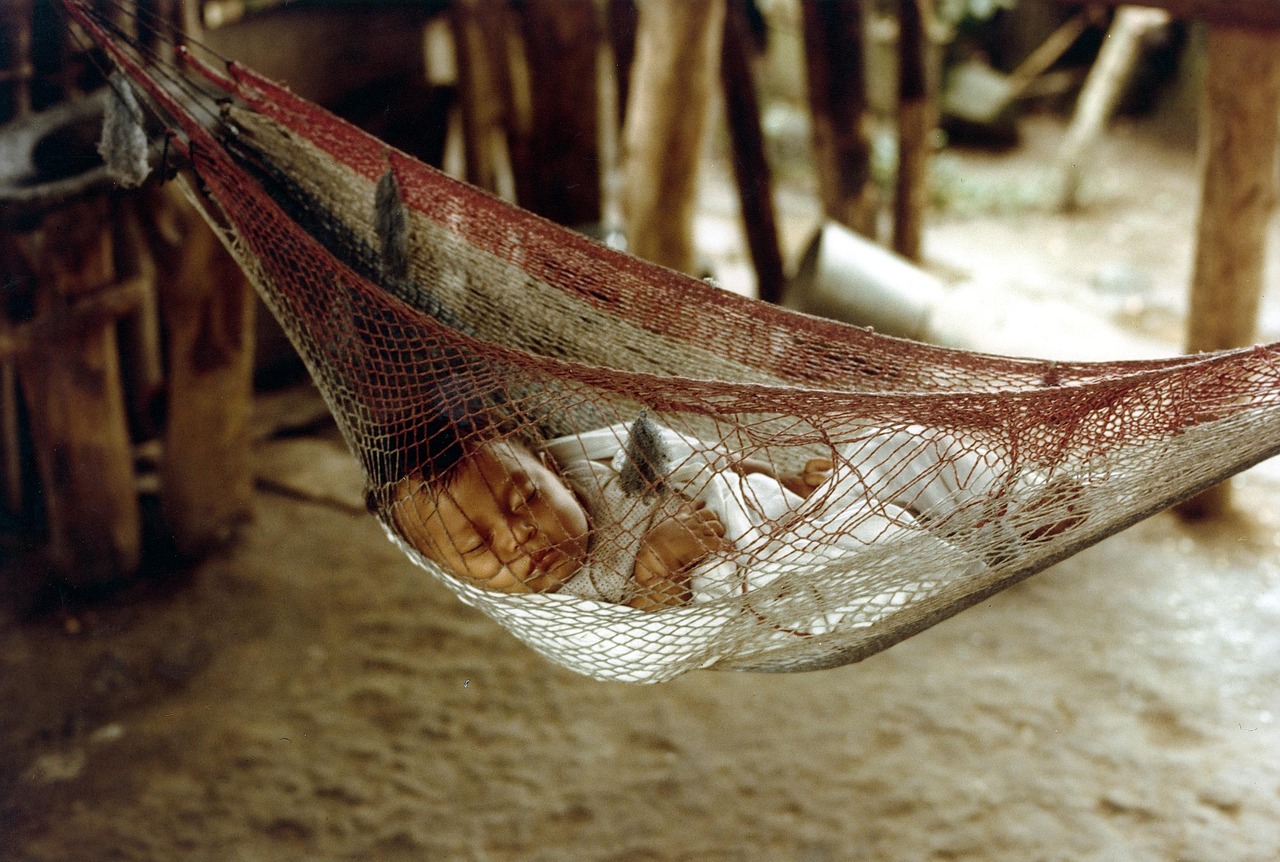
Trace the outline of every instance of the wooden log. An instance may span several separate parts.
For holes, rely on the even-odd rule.
[[[766,155],[758,100],[750,62],[751,45],[742,0],[728,0],[721,72],[739,198],[748,246],[757,276],[757,294],[760,299],[776,303],[781,300],[785,282],[773,199],[771,174]]]
[[[725,13],[724,0],[644,0],[639,5],[636,52],[623,135],[623,171],[622,208],[626,220],[630,251],[638,256],[683,272],[693,272],[696,266],[693,233],[693,223],[700,160],[706,136],[712,95],[718,79]]]
[[[1077,101],[1071,122],[1057,156],[1061,183],[1059,206],[1064,212],[1078,209],[1081,180],[1089,163],[1089,157],[1115,109],[1123,89],[1131,77],[1143,37],[1152,30],[1167,23],[1170,18],[1164,10],[1134,6],[1122,6],[1116,14],[1108,30],[1106,38]]]
[[[930,97],[926,58],[928,13],[921,0],[899,0],[898,79],[898,161],[893,224],[893,249],[903,257],[918,262],[922,259],[923,226],[928,196],[928,168],[932,132],[935,125],[933,101]]]
[[[85,586],[135,573],[141,557],[141,523],[116,343],[114,318],[79,319],[74,326],[55,327],[61,337],[40,339],[18,359],[19,377],[27,405],[49,532],[47,553],[54,570],[67,581]],[[108,198],[96,196],[51,213],[37,230],[14,238],[38,284],[36,317],[57,320],[77,300],[111,286],[115,278]]]
[[[528,72],[528,90],[531,98],[527,143],[520,148],[526,155],[516,171],[518,194],[521,205],[558,223],[577,227],[598,225],[602,219],[602,193],[599,136],[599,62],[604,33],[594,0],[525,0],[517,5]]]
[[[209,227],[171,184],[149,194],[144,215],[156,265],[156,281],[168,337],[168,400],[160,475],[161,504],[178,553],[189,557],[204,553],[230,540],[236,527],[251,517],[253,481],[251,435],[255,303],[253,292],[245,277]]]
[[[1253,342],[1263,279],[1267,228],[1275,208],[1277,189],[1278,116],[1280,112],[1280,29],[1262,31],[1217,24],[1209,29],[1201,127],[1201,194],[1188,316],[1187,352],[1195,352],[1245,346]],[[1221,485],[1179,507],[1179,512],[1192,518],[1223,513],[1230,499],[1226,485]]]
[[[814,159],[825,216],[873,239],[879,203],[872,172],[870,128],[873,120],[868,101],[864,49],[864,12],[862,0],[801,0],[809,108],[811,113]]]

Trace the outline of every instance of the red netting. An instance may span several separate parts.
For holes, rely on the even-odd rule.
[[[209,215],[301,352],[368,478],[370,504],[411,558],[553,660],[599,677],[651,682],[699,667],[787,670],[835,665],[871,654],[1280,449],[1277,347],[1151,362],[1063,363],[985,356],[902,341],[750,301],[602,247],[425,167],[241,67],[158,66],[81,6],[72,13],[107,49],[176,132],[172,147],[188,158],[193,200]]]

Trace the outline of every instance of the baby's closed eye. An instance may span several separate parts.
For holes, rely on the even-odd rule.
[[[478,535],[468,536],[454,542],[454,548],[457,553],[464,558],[473,556],[487,550],[488,544],[483,537]]]

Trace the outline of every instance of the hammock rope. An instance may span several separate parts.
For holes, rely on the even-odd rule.
[[[168,60],[92,6],[67,0],[68,15],[111,59],[167,128],[191,199],[206,214],[297,347],[366,475],[372,509],[408,557],[552,661],[602,679],[653,683],[698,668],[787,671],[829,667],[863,659],[1142,519],[1280,451],[1280,346],[1161,360],[1085,364],[992,356],[902,341],[752,301],[614,251],[486,195],[402,154],[242,66],[181,45]],[[463,504],[425,477],[423,453],[453,439],[467,457],[498,440],[538,459],[573,492],[589,523],[582,572],[530,593],[509,592],[468,577],[425,540],[432,512]],[[666,593],[648,595],[639,561],[660,525],[685,518],[693,505],[711,510],[727,534],[714,550],[658,579]],[[815,460],[827,462],[825,475],[797,496],[774,478],[799,473]],[[551,576],[527,548],[510,568]]]

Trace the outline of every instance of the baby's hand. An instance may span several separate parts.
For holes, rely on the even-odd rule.
[[[639,588],[637,596],[630,602],[630,606],[645,610],[676,606],[686,603],[691,597],[688,573],[692,567],[723,546],[725,530],[717,515],[700,500],[684,503],[676,514],[654,525],[646,535],[635,564],[635,581]]]
[[[822,458],[809,459],[800,473],[783,477],[781,481],[786,489],[803,498],[808,498],[816,489],[830,478],[834,465],[830,459]]]

